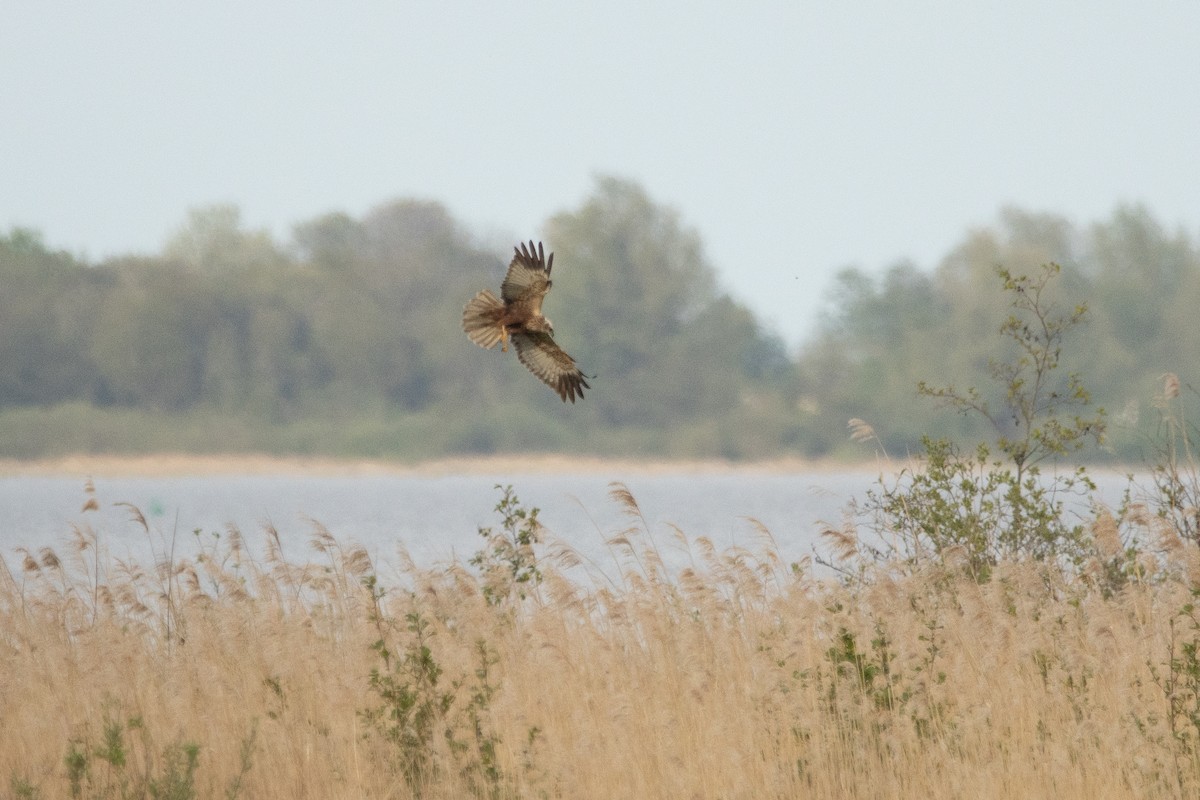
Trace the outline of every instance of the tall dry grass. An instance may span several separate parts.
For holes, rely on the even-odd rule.
[[[765,530],[758,550],[722,550],[674,531],[648,531],[631,496],[618,490],[615,499],[630,512],[630,527],[611,536],[618,566],[598,572],[562,545],[546,547],[538,566],[543,579],[505,595],[484,591],[484,579],[463,564],[408,569],[385,580],[366,553],[313,526],[311,560],[285,560],[276,531],[264,530],[257,559],[232,529],[213,547],[141,565],[106,556],[103,535],[82,524],[64,547],[20,554],[0,576],[0,794],[30,797],[186,796],[268,798],[544,797],[551,798],[1070,798],[1191,797],[1200,789],[1200,635],[1187,569],[1165,570],[1109,593],[1035,564],[1001,563],[988,583],[974,583],[945,568],[879,575],[869,582],[835,583],[780,562]],[[667,568],[666,548],[684,549],[683,568]],[[196,753],[194,773],[178,779],[187,747]],[[1195,545],[1180,542],[1175,557],[1185,562]],[[115,729],[122,758],[111,757]],[[426,709],[427,731],[413,709]]]

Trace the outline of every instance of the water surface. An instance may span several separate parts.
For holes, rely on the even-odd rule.
[[[748,518],[756,519],[768,529],[784,559],[792,562],[812,553],[824,521],[839,525],[850,500],[862,497],[879,476],[867,470],[778,474],[739,472],[623,475],[592,472],[585,474],[359,475],[325,476],[233,474],[186,477],[95,478],[99,512],[81,512],[86,496],[79,477],[0,476],[0,553],[11,565],[16,548],[65,547],[73,525],[89,525],[98,532],[111,557],[144,559],[175,546],[177,555],[194,553],[197,536],[208,543],[232,525],[240,529],[251,548],[264,540],[264,524],[279,530],[287,559],[299,562],[313,557],[309,543],[315,519],[344,543],[364,545],[381,565],[396,564],[398,545],[407,550],[419,566],[431,566],[455,558],[466,560],[480,548],[479,527],[501,524],[494,507],[501,496],[495,485],[511,485],[525,508],[537,507],[548,538],[563,540],[591,559],[612,561],[603,542],[632,523],[645,528],[667,549],[675,540],[673,525],[689,538],[708,537],[720,549],[736,544],[758,549],[762,538]],[[645,521],[629,518],[624,507],[609,497],[611,481],[622,480],[637,501]],[[130,503],[141,510],[150,525],[151,536],[130,520],[130,510],[116,503]],[[1101,481],[1103,494],[1116,496],[1125,481],[1114,474]]]
[[[174,540],[178,546],[199,534],[206,539],[233,524],[253,543],[268,522],[280,532],[289,559],[306,558],[313,520],[319,521],[341,541],[363,544],[378,558],[391,559],[401,543],[421,565],[472,555],[479,547],[478,528],[501,523],[494,508],[501,495],[495,485],[511,485],[524,507],[537,507],[548,534],[586,552],[603,548],[603,540],[632,523],[624,508],[609,497],[610,483],[621,475],[500,474],[429,477],[394,475],[341,476],[239,475],[94,479],[99,512],[81,512],[86,497],[82,479],[71,477],[11,476],[0,478],[0,553],[10,558],[15,549],[63,545],[73,525],[89,524],[102,534],[112,555],[145,554],[147,534],[130,520],[130,510],[115,503],[131,503],[142,511],[159,542]],[[870,485],[871,475],[859,472],[770,475],[745,473],[640,475],[623,480],[639,504],[646,526],[656,537],[671,538],[670,524],[692,537],[707,536],[719,546],[754,543],[757,536],[748,516],[763,522],[789,559],[810,553],[820,520],[838,521],[847,500]]]

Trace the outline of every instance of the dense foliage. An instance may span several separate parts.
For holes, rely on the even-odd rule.
[[[510,358],[474,349],[458,329],[462,304],[478,289],[498,286],[511,242],[480,242],[437,203],[400,199],[357,218],[335,212],[296,225],[288,243],[242,225],[236,207],[196,209],[158,254],[90,262],[48,247],[34,230],[13,229],[0,242],[0,455],[29,456],[78,451],[256,451],[402,457],[536,449],[601,454],[736,458],[864,453],[847,435],[848,418],[866,419],[893,456],[918,451],[923,433],[974,442],[987,427],[918,399],[917,384],[980,386],[1005,321],[996,269],[1022,276],[1051,261],[1062,266],[1054,300],[1067,309],[1087,303],[1090,322],[1066,346],[1072,357],[1063,372],[1085,374],[1096,405],[1109,410],[1109,449],[1120,458],[1136,455],[1159,416],[1150,404],[1165,372],[1189,377],[1188,355],[1200,351],[1190,313],[1200,302],[1200,253],[1188,235],[1167,232],[1141,208],[1127,208],[1083,231],[1056,217],[1007,210],[996,228],[971,232],[932,272],[901,262],[876,277],[854,267],[839,273],[815,334],[793,354],[741,304],[722,291],[697,234],[631,182],[604,177],[581,206],[548,219],[543,233],[560,266],[546,308],[563,346],[597,379],[585,403],[566,407]]]
[[[1163,379],[1173,373],[1188,385],[1200,343],[1200,332],[1187,318],[1200,301],[1200,250],[1184,232],[1168,233],[1142,208],[1121,208],[1108,220],[1081,231],[1060,217],[1006,210],[998,227],[973,231],[930,273],[904,261],[875,277],[853,268],[839,273],[820,332],[805,345],[798,359],[808,400],[806,429],[825,432],[826,442],[809,441],[814,450],[837,447],[848,417],[869,421],[884,448],[893,456],[916,452],[924,434],[964,441],[1004,438],[1005,431],[985,415],[954,415],[936,403],[916,401],[919,385],[979,387],[983,405],[998,409],[1007,407],[1007,382],[989,381],[992,364],[1008,361],[1018,347],[1006,330],[1010,311],[1003,289],[1014,276],[1034,276],[1049,264],[1059,265],[1059,274],[1045,299],[1047,307],[1069,315],[1085,305],[1087,318],[1057,343],[1062,349],[1060,392],[1071,394],[1073,376],[1084,377],[1094,406],[1109,412],[1103,455],[1125,459],[1141,457],[1162,421],[1160,410]]]
[[[509,356],[476,350],[459,330],[462,305],[480,288],[497,288],[507,265],[508,246],[481,246],[435,202],[400,201],[379,207],[358,220],[336,212],[298,225],[288,246],[242,227],[236,208],[196,210],[158,256],[117,259],[94,265],[46,248],[35,233],[18,229],[0,241],[0,314],[5,332],[0,352],[0,446],[18,456],[53,450],[142,448],[308,450],[403,456],[532,449],[751,454],[741,443],[746,399],[761,396],[779,418],[792,367],[779,340],[764,333],[749,311],[719,291],[696,235],[632,184],[605,179],[581,210],[559,214],[547,226],[560,266],[546,312],[560,320],[559,340],[604,387],[583,404],[566,408]],[[119,427],[124,435],[102,438],[96,430]]]

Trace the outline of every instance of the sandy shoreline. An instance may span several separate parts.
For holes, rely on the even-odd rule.
[[[235,475],[301,475],[324,476],[366,475],[405,475],[422,476],[490,474],[605,474],[618,479],[623,475],[666,474],[795,474],[820,472],[893,471],[900,466],[874,462],[850,463],[785,459],[756,462],[734,462],[718,460],[671,461],[667,460],[630,460],[545,454],[518,454],[449,458],[416,463],[361,459],[341,459],[325,457],[279,457],[263,455],[200,455],[175,453],[137,456],[101,455],[78,455],[26,461],[0,458],[0,476],[154,477],[158,476]]]

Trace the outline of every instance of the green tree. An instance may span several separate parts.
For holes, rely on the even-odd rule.
[[[331,212],[312,220],[294,225],[292,237],[301,261],[334,273],[341,273],[350,269],[360,260],[364,234],[361,224],[343,212]]]
[[[763,384],[786,383],[791,367],[778,340],[766,334],[748,311],[718,290],[714,269],[705,258],[698,234],[681,223],[676,212],[653,202],[641,187],[629,181],[609,177],[599,179],[595,193],[576,211],[557,214],[547,224],[547,237],[563,265],[547,302],[548,316],[559,314],[571,324],[560,326],[559,341],[586,369],[599,375],[597,388],[589,398],[589,409],[603,426],[668,427],[693,418],[719,418],[737,407],[746,392],[760,391]]]
[[[1079,413],[1091,404],[1091,397],[1077,372],[1060,373],[1063,346],[1069,332],[1084,321],[1088,307],[1081,303],[1065,314],[1058,314],[1049,294],[1050,282],[1062,272],[1059,264],[1046,264],[1039,276],[1015,276],[1003,267],[996,270],[1009,297],[1011,311],[998,330],[1008,343],[1011,356],[989,359],[987,372],[1002,389],[1004,401],[993,404],[974,387],[961,391],[951,386],[937,387],[919,381],[918,393],[934,398],[962,413],[986,419],[996,434],[996,448],[1013,464],[1019,482],[1029,470],[1049,458],[1066,455],[1081,448],[1089,439],[1100,444],[1105,430],[1103,408],[1085,417]]]
[[[500,279],[490,277],[502,269],[496,256],[479,250],[441,204],[424,201],[398,200],[374,208],[359,222],[339,214],[329,214],[295,228],[301,256],[321,272],[311,314],[314,345],[334,395],[409,411],[419,411],[440,400],[459,402],[476,388],[471,385],[472,372],[464,364],[459,310],[473,293]]]
[[[225,204],[189,210],[186,221],[169,239],[164,249],[164,257],[195,271],[212,273],[277,267],[287,263],[287,258],[276,246],[270,234],[265,230],[246,231],[241,225],[241,211],[234,205]]]
[[[1045,262],[1062,264],[1051,290],[1059,302],[1075,306],[1084,298],[1097,297],[1088,337],[1073,344],[1074,364],[1093,378],[1099,405],[1122,407],[1112,399],[1116,389],[1131,386],[1128,377],[1109,373],[1104,364],[1121,359],[1122,348],[1111,343],[1107,313],[1100,303],[1089,241],[1060,216],[1005,209],[997,225],[971,231],[929,272],[901,262],[877,277],[856,269],[843,271],[835,282],[817,335],[802,349],[798,365],[804,378],[804,408],[811,409],[813,430],[838,431],[838,420],[851,416],[871,421],[889,453],[920,452],[924,433],[963,444],[991,434],[991,423],[980,415],[947,418],[928,406],[914,402],[916,383],[923,378],[930,385],[975,386],[994,408],[1005,403],[1004,386],[989,379],[988,361],[997,357],[995,335],[1010,311],[995,299],[995,268],[1002,263],[1014,274],[1034,274]],[[819,441],[838,446],[828,433]]]
[[[39,232],[16,227],[6,236],[0,236],[0,406],[35,404],[44,405],[65,400],[89,400],[101,393],[102,379],[86,351],[94,331],[94,317],[91,311],[96,295],[103,291],[104,276],[93,272],[68,254],[47,249]]]
[[[177,267],[141,262],[125,264],[114,270],[114,286],[95,303],[96,335],[90,345],[90,355],[103,372],[108,399],[115,404],[165,411],[185,410],[201,402],[203,389],[204,345],[214,314],[213,298],[199,278]]]
[[[931,367],[929,353],[947,351],[946,332],[950,306],[931,277],[907,262],[897,263],[877,280],[854,267],[840,271],[830,292],[834,307],[824,314],[818,333],[801,354],[806,404],[814,413],[809,427],[827,432],[823,439],[812,443],[819,453],[843,445],[841,433],[846,417],[858,417],[882,423],[880,441],[889,452],[910,451],[928,426],[930,416],[914,402],[916,376]]]
[[[1182,233],[1169,237],[1144,207],[1123,207],[1117,210],[1110,221],[1092,227],[1089,239],[1091,270],[1096,274],[1097,300],[1110,334],[1123,349],[1132,353],[1141,353],[1161,347],[1170,337],[1171,332],[1163,339],[1163,326],[1167,317],[1163,312],[1185,283],[1189,272],[1194,273],[1198,266],[1193,250]]]
[[[989,359],[988,374],[1002,389],[1003,401],[995,405],[973,386],[964,390],[919,384],[919,392],[963,414],[984,419],[994,431],[994,445],[979,444],[973,454],[963,455],[946,440],[924,439],[925,463],[921,469],[904,469],[896,485],[868,493],[867,508],[881,529],[891,533],[903,558],[916,561],[930,554],[942,559],[957,551],[977,578],[985,579],[1000,559],[1026,557],[1079,564],[1087,553],[1083,527],[1067,521],[1063,497],[1095,489],[1082,467],[1067,475],[1042,476],[1041,465],[1077,451],[1089,441],[1099,444],[1105,432],[1104,410],[1089,410],[1090,396],[1077,373],[1061,371],[1063,348],[1068,334],[1083,322],[1088,309],[1083,304],[1061,314],[1050,296],[1050,286],[1062,269],[1049,263],[1035,276],[1014,275],[1003,268],[997,270],[1011,310],[999,329],[1003,355]],[[877,555],[890,559],[895,551],[876,551]]]

